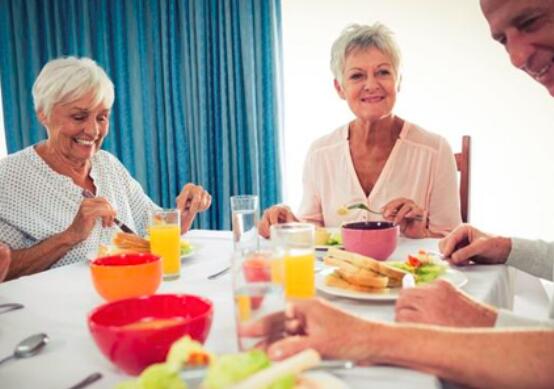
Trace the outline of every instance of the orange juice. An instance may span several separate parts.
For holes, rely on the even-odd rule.
[[[270,265],[271,271],[271,280],[272,282],[280,285],[284,285],[284,260],[281,256],[281,258],[275,258],[271,259]]]
[[[175,224],[160,224],[158,225],[151,225],[149,229],[150,237],[151,252],[162,257],[163,270],[164,276],[175,277],[179,277],[181,264],[180,259],[180,226]]]
[[[304,251],[297,254],[293,252],[288,252],[284,259],[285,275],[285,294],[287,298],[306,298],[313,297],[315,293],[314,268],[315,264],[315,255],[313,251],[307,252]]]

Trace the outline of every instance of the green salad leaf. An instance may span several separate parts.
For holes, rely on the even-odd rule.
[[[131,381],[122,382],[116,386],[116,389],[187,389],[187,384],[180,378],[180,370],[176,365],[169,363],[161,363],[157,364],[153,364],[143,371],[138,379]]]
[[[266,353],[260,350],[255,349],[244,353],[224,355],[216,359],[209,367],[207,375],[203,382],[203,387],[210,389],[222,389],[230,386],[265,368],[269,367],[271,363]]]
[[[414,267],[404,262],[391,262],[387,264],[389,264],[392,266],[408,272],[414,275],[417,284],[422,284],[432,282],[444,273],[447,268],[443,265],[435,263],[427,263],[422,265],[418,267]]]
[[[331,246],[342,245],[342,237],[341,233],[334,233],[336,234],[331,234],[326,243],[327,245]]]

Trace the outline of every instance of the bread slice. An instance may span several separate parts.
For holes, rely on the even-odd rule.
[[[334,271],[343,279],[349,283],[352,284],[365,287],[378,288],[385,288],[388,284],[389,279],[387,277],[379,276],[375,276],[371,273],[363,269],[353,272],[344,270],[340,268]]]
[[[390,266],[383,262],[356,253],[352,253],[338,248],[330,247],[327,255],[347,261],[353,265],[364,269],[371,270],[375,272],[388,277],[394,281],[398,281],[401,283],[402,278],[408,273],[405,271]]]
[[[325,280],[325,284],[328,286],[333,287],[360,292],[369,293],[385,293],[389,292],[389,288],[376,288],[368,287],[352,284],[341,278],[338,274],[333,273],[326,276]]]

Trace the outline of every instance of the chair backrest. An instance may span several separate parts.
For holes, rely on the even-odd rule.
[[[454,154],[456,161],[457,169],[460,174],[460,183],[459,188],[460,192],[461,210],[462,221],[465,223],[469,222],[470,181],[471,155],[470,151],[471,147],[471,137],[465,134],[462,138],[462,151]]]

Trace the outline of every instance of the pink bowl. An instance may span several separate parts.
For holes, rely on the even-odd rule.
[[[133,375],[138,375],[151,364],[165,361],[169,349],[173,342],[183,336],[188,335],[193,339],[203,343],[210,331],[213,314],[213,306],[212,302],[204,298],[192,295],[184,295],[169,294],[165,295],[154,295],[115,301],[103,305],[93,310],[88,317],[88,323],[89,329],[98,347],[107,358],[127,373]]]
[[[353,252],[379,260],[385,260],[393,253],[397,246],[397,237],[399,232],[399,228],[390,222],[355,222],[342,225],[342,235],[344,248],[348,251]]]

